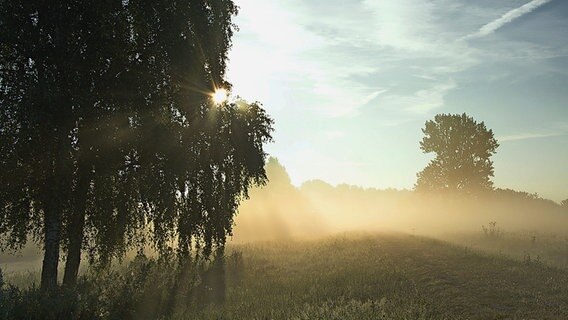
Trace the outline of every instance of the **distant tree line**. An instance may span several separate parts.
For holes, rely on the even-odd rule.
[[[150,245],[160,253],[176,252],[180,258],[192,256],[207,257],[224,247],[226,236],[231,234],[234,215],[240,202],[251,186],[266,183],[264,167],[266,155],[262,146],[271,139],[272,121],[258,103],[226,102],[215,106],[210,95],[218,88],[231,88],[224,79],[228,51],[235,26],[231,20],[238,10],[231,0],[83,1],[18,1],[0,0],[0,249],[19,249],[30,239],[43,245],[44,253],[41,277],[41,288],[48,291],[56,286],[60,251],[65,253],[64,285],[73,285],[76,281],[82,252],[87,252],[92,262],[104,265],[131,248],[143,248]]]

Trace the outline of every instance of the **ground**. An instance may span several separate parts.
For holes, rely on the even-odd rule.
[[[468,248],[422,237],[398,234],[346,234],[317,241],[302,242],[296,241],[232,246],[227,262],[227,300],[223,306],[211,305],[200,310],[200,318],[221,319],[568,319],[568,270],[546,266],[541,263],[515,260],[498,255],[475,252]]]
[[[568,319],[568,267],[565,263],[563,240],[516,236],[502,234],[498,237],[488,237],[483,234],[477,237],[460,236],[462,243],[454,241],[448,242],[420,236],[385,232],[379,233],[348,233],[327,237],[319,240],[258,242],[248,244],[230,245],[227,250],[225,269],[225,287],[215,273],[206,273],[192,295],[178,297],[180,307],[174,317],[180,319],[442,319]],[[153,309],[168,290],[169,271],[159,268],[139,282],[137,276],[129,274],[142,268],[130,267],[127,275],[119,267],[113,277],[92,278],[90,288],[94,290],[83,292],[83,309],[88,311],[89,302],[98,302],[98,309],[108,311],[108,319],[123,318],[120,314],[130,315],[132,319],[154,318],[145,308]],[[39,272],[10,271],[6,275],[6,281],[24,288],[39,279]],[[9,270],[19,266],[22,259],[1,261],[2,267]],[[220,288],[226,288],[224,304],[218,301]],[[187,297],[195,297],[190,304]],[[105,293],[110,301],[102,299]]]

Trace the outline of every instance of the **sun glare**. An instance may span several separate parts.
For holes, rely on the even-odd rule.
[[[219,87],[212,95],[212,99],[215,104],[220,104],[224,102],[228,99],[228,93],[226,89],[220,88]]]

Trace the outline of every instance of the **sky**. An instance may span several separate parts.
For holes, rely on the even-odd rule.
[[[267,146],[267,151],[285,166],[294,184],[299,185],[307,180],[320,179],[333,184],[346,183],[365,187],[411,189],[416,181],[416,173],[422,170],[433,157],[422,153],[419,147],[424,123],[438,113],[467,113],[491,128],[501,144],[494,158],[495,186],[534,193],[556,201],[568,198],[568,35],[568,1],[564,0],[316,0],[234,0],[241,10],[235,20],[239,28],[233,39],[227,78],[233,85],[232,93],[251,101],[260,101],[275,121],[274,142]]]

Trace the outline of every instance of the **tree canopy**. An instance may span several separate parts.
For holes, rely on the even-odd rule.
[[[0,0],[0,166],[0,245],[18,250],[30,238],[42,244],[45,252],[42,270],[42,287],[49,288],[56,285],[60,249],[67,251],[64,282],[75,283],[82,250],[86,250],[93,261],[105,262],[135,246],[153,245],[160,253],[173,249],[187,256],[191,252],[208,256],[216,246],[222,248],[232,229],[233,217],[242,198],[247,196],[249,186],[265,183],[264,163],[266,156],[262,146],[271,139],[272,121],[259,104],[240,101],[213,104],[211,96],[217,88],[231,88],[224,78],[227,54],[235,27],[231,20],[238,10],[231,0],[117,1],[14,1]]]
[[[494,155],[499,145],[493,134],[492,130],[486,128],[484,122],[478,122],[464,113],[460,115],[456,114],[437,114],[434,119],[426,122],[422,131],[425,135],[420,143],[421,150],[425,153],[434,153],[435,157],[422,171],[417,174],[418,179],[415,188],[419,191],[443,191],[472,193],[492,189],[493,185],[490,178],[494,175],[493,161],[489,158]]]

